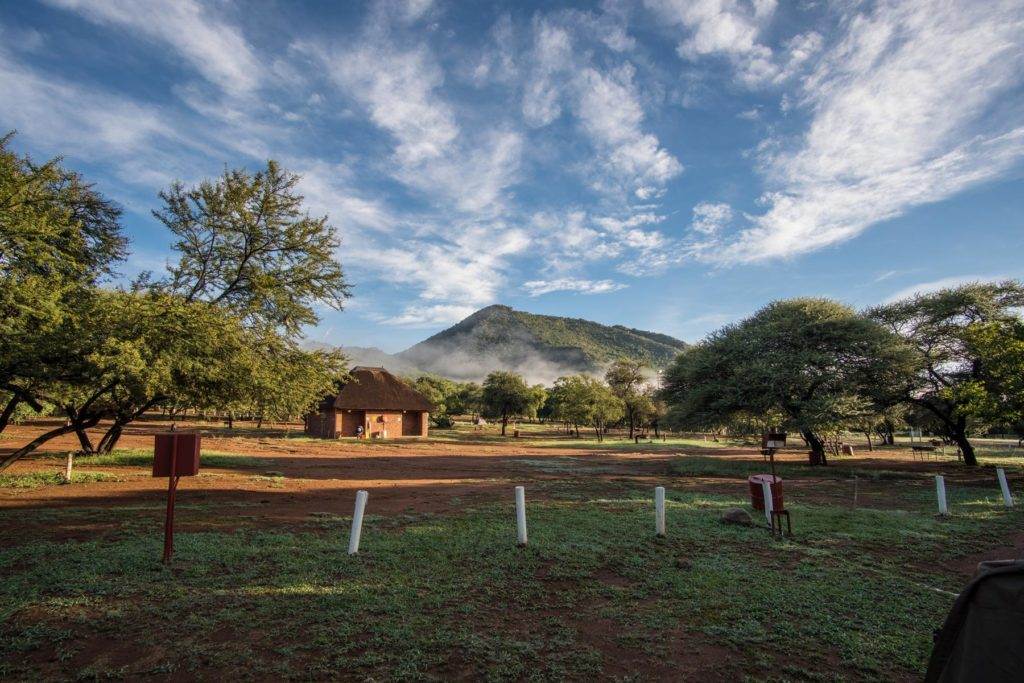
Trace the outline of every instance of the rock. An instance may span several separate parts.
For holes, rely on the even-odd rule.
[[[753,521],[750,515],[743,508],[729,508],[722,513],[721,520],[723,523],[730,524],[734,524],[748,526],[753,526]]]

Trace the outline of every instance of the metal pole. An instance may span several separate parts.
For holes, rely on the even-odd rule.
[[[174,516],[175,494],[178,481],[176,474],[176,461],[177,443],[175,439],[171,449],[171,454],[169,478],[168,497],[165,521],[165,535],[163,559],[162,560],[164,564],[170,563],[173,552],[173,526]]]
[[[517,541],[519,546],[526,546],[528,542],[526,521],[525,498],[525,490],[523,486],[515,486],[515,497],[517,524]]]
[[[655,487],[656,528],[656,535],[660,537],[666,536],[665,505],[665,488],[661,486]]]
[[[368,497],[368,492],[360,489],[357,493],[353,518],[349,541],[348,554],[353,555],[358,553],[361,536],[361,529],[363,521],[365,508]]]

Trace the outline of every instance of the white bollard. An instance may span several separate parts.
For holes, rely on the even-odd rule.
[[[1010,492],[1004,469],[1002,468],[997,468],[996,471],[998,480],[1002,493],[1005,505],[1008,508],[1013,507],[1013,499]]]
[[[662,537],[666,536],[665,507],[665,487],[659,486],[655,488],[656,535]]]
[[[773,500],[771,484],[767,479],[762,481],[762,486],[765,514],[770,527],[772,523]]]
[[[353,518],[349,541],[348,554],[353,555],[358,553],[361,535],[361,529],[363,521],[364,512],[368,497],[368,492],[360,489],[357,493]]]
[[[517,522],[517,540],[519,546],[527,546],[526,508],[525,510],[525,490],[523,486],[515,486],[515,493],[516,514]]]
[[[939,514],[942,515],[948,515],[948,510],[944,480],[943,475],[936,475],[935,479],[936,481],[936,489]]]

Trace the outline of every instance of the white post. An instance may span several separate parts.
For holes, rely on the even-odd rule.
[[[936,475],[935,480],[939,514],[942,515],[948,515],[948,511],[944,478],[942,475]]]
[[[771,483],[766,479],[762,481],[762,486],[765,514],[770,527],[772,523],[773,499],[772,495]]]
[[[996,471],[1005,505],[1008,508],[1013,507],[1013,499],[1010,492],[1004,469],[1002,468],[997,468]]]
[[[358,553],[361,535],[361,530],[365,508],[368,496],[368,492],[360,489],[357,493],[353,518],[349,541],[348,554],[353,555]]]
[[[66,467],[64,475],[65,483],[70,484],[72,479],[73,459],[73,452],[69,451],[67,454]]]
[[[662,537],[666,536],[665,507],[665,488],[661,486],[655,487],[656,528],[656,535]]]
[[[525,510],[525,490],[523,486],[515,486],[515,498],[517,525],[517,540],[519,546],[527,546],[526,508]]]

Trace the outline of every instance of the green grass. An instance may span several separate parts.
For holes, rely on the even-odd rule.
[[[926,473],[857,467],[840,461],[840,464],[832,464],[826,467],[813,467],[805,463],[777,462],[775,466],[777,475],[783,478],[799,478],[850,479],[854,477],[876,480],[922,479],[932,476]],[[751,475],[768,472],[769,464],[761,459],[736,460],[710,456],[682,456],[673,460],[670,465],[670,472],[677,476],[710,477],[727,477],[744,478]]]
[[[133,466],[152,467],[154,455],[152,449],[118,449],[109,454],[97,455],[76,455],[74,464],[85,466]],[[265,467],[273,459],[202,449],[200,467],[221,468],[238,468]],[[67,458],[67,453],[42,453],[34,457],[49,459],[63,459]]]
[[[252,678],[314,678],[555,680],[599,677],[622,656],[636,674],[669,659],[668,677],[691,656],[672,649],[683,638],[695,649],[716,644],[734,652],[716,673],[723,678],[761,677],[771,660],[805,677],[919,678],[930,649],[932,629],[940,625],[961,579],[939,569],[940,562],[998,545],[1024,521],[1021,512],[1006,512],[978,492],[966,491],[948,520],[924,513],[794,505],[795,540],[772,541],[764,529],[724,526],[717,520],[723,508],[741,503],[739,497],[670,493],[667,539],[652,538],[652,507],[644,491],[604,500],[529,502],[530,546],[515,548],[513,515],[506,504],[476,508],[454,518],[367,518],[360,556],[346,556],[348,518],[324,517],[293,529],[178,534],[174,569],[158,565],[161,538],[146,527],[158,527],[159,509],[137,509],[130,526],[84,541],[29,540],[0,550],[0,678],[143,676],[211,677],[227,670]],[[105,642],[134,642],[139,656],[123,668],[85,651],[82,636],[101,633]],[[594,628],[603,629],[615,650],[606,660],[596,646]],[[34,656],[52,651],[59,661],[43,672]],[[0,513],[0,522],[21,515],[19,511]]]
[[[32,472],[21,474],[0,474],[0,488],[15,489],[34,489],[51,485],[66,484],[63,473],[53,472]],[[71,483],[82,483],[112,481],[119,481],[117,476],[101,472],[72,472]]]

